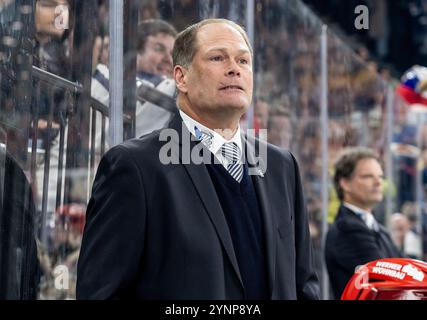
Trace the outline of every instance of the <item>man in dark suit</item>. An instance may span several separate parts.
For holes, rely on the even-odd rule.
[[[327,235],[325,250],[325,256],[329,276],[335,298],[339,299],[348,281],[355,272],[355,267],[377,259],[384,258],[399,257],[400,253],[393,243],[386,229],[375,220],[372,210],[383,198],[383,173],[377,157],[372,150],[364,148],[350,148],[343,152],[335,164],[334,184],[341,203],[337,216]]]
[[[103,158],[99,167],[88,206],[86,223],[78,266],[77,299],[97,299],[133,297],[145,299],[318,299],[318,282],[313,265],[307,217],[299,172],[295,158],[288,152],[240,133],[239,120],[251,103],[253,83],[252,66],[252,50],[245,31],[233,22],[222,19],[209,19],[189,27],[178,35],[174,48],[174,77],[178,91],[177,101],[180,111],[167,128],[113,147]],[[254,150],[264,153],[264,157],[258,157]]]

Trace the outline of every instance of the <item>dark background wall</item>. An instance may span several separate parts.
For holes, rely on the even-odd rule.
[[[392,71],[394,76],[398,76],[414,64],[427,65],[427,0],[348,0],[344,1],[338,0],[302,0],[307,4],[328,23],[331,23],[342,31],[353,43],[365,46],[369,49],[370,57],[378,62],[380,66],[387,66]],[[354,11],[356,6],[361,4],[369,7],[370,23],[369,30],[358,30],[353,26],[356,15]]]

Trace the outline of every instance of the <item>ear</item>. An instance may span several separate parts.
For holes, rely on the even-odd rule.
[[[344,190],[342,191],[348,192],[349,188],[348,183],[349,185],[349,181],[347,179],[343,178],[341,178],[339,182],[340,187]]]
[[[187,72],[188,72],[187,68],[184,67],[179,65],[176,65],[174,68],[174,78],[176,85],[177,88],[180,92],[185,93],[188,91],[187,88]]]

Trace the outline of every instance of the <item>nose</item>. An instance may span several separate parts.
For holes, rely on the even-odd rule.
[[[381,185],[383,182],[383,178],[381,177],[376,177],[375,182],[376,185]]]
[[[240,76],[240,72],[236,70],[231,70],[226,74],[229,76]]]
[[[226,75],[229,76],[239,76],[241,75],[239,66],[238,65],[233,59],[229,64],[228,63]]]

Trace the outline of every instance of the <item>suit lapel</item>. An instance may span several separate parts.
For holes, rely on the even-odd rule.
[[[262,216],[265,245],[267,256],[268,279],[269,281],[270,295],[273,295],[276,258],[276,234],[277,226],[274,215],[272,212],[268,196],[268,187],[264,175],[260,173],[251,175],[254,186],[258,199]],[[242,134],[243,146],[245,148],[248,165],[250,167],[255,167],[257,163],[261,172],[265,172],[267,174],[265,163],[262,158],[256,159],[255,147],[251,143],[250,139],[246,139],[246,137]],[[256,172],[260,170],[252,170],[252,172]]]
[[[346,229],[350,228],[350,229],[355,227],[359,229],[361,228],[366,229],[366,231],[372,232],[365,223],[360,216],[359,216],[354,212],[348,208],[341,204],[340,208],[339,209],[340,220],[344,222],[345,224],[345,231],[349,231]],[[338,220],[338,215],[337,218]]]
[[[183,165],[191,179],[204,206],[215,228],[219,238],[243,288],[243,283],[239,269],[233,245],[231,236],[226,219],[217,196],[216,191],[205,165],[200,165],[194,164],[191,160],[189,164],[183,164]],[[181,155],[183,139],[189,139],[191,135],[184,123],[178,114],[170,123],[170,127],[178,132],[178,141],[175,140],[174,143],[178,143],[180,152],[179,157],[182,162],[182,155]],[[201,142],[191,141],[189,151],[193,150],[193,147]],[[210,153],[206,148],[205,152]],[[189,141],[184,142],[188,143]]]
[[[359,230],[362,228],[366,232],[373,234],[378,246],[382,252],[378,252],[384,257],[398,257],[400,256],[397,249],[394,246],[391,239],[388,234],[387,230],[382,225],[378,223],[379,229],[378,231],[371,230],[362,219],[362,218],[355,213],[351,210],[343,205],[342,204],[339,210],[342,215],[341,221],[345,221],[345,227],[342,231],[347,232],[356,228]]]

